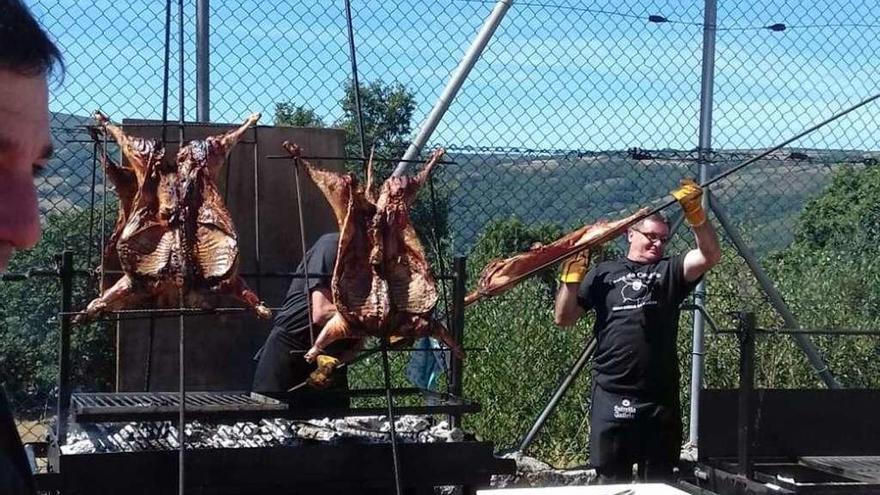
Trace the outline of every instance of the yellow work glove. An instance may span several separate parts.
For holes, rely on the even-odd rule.
[[[693,227],[701,226],[706,220],[706,213],[702,206],[702,189],[696,182],[690,179],[682,179],[679,188],[671,192],[672,196],[679,202],[684,212],[687,223]]]
[[[560,280],[565,283],[580,283],[586,275],[589,262],[590,250],[583,250],[561,262],[560,269]]]
[[[310,374],[307,381],[310,386],[317,389],[323,389],[333,383],[332,375],[334,371],[341,363],[337,358],[327,355],[318,355],[316,359],[317,365],[317,369]]]

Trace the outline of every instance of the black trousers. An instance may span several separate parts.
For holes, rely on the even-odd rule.
[[[36,493],[33,479],[26,453],[15,425],[14,418],[11,407],[7,400],[4,388],[0,384],[0,494],[7,495],[30,495]]]
[[[673,482],[673,469],[679,461],[682,430],[680,404],[677,396],[664,400],[647,400],[624,394],[610,393],[594,383],[591,395],[590,463],[597,471],[600,483],[627,483],[632,481],[633,464],[638,464],[638,476],[642,481],[663,482]]]
[[[312,371],[316,370],[316,364],[305,362],[304,355],[309,346],[293,344],[283,336],[282,331],[277,328],[272,330],[265,344],[256,357],[258,361],[252,387],[254,392],[277,393],[284,394],[291,388],[304,382]],[[334,371],[333,382],[325,391],[311,391],[307,387],[300,389],[294,402],[305,407],[331,407],[336,408],[349,407],[350,401],[345,392],[348,392],[347,367]],[[332,353],[341,351],[330,346],[327,351]]]

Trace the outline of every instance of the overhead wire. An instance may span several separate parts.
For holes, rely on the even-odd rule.
[[[556,9],[575,12],[582,12],[615,17],[643,20],[649,23],[660,23],[690,25],[701,27],[707,26],[702,21],[678,19],[657,14],[635,14],[616,11],[545,2],[524,2],[514,1],[511,8],[522,7],[534,7]],[[876,29],[880,28],[880,24],[874,23],[855,23],[832,23],[792,24],[778,23],[749,26],[736,26],[726,27],[715,25],[713,31],[752,31],[767,30],[779,32],[794,29],[858,28]],[[496,4],[495,0],[453,0],[462,3]]]

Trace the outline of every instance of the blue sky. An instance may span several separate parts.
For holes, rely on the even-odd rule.
[[[635,2],[551,0],[515,3],[431,140],[432,144],[574,149],[693,148],[697,141],[703,6],[697,2],[639,0]],[[719,2],[713,141],[716,148],[765,148],[880,90],[876,75],[880,62],[880,10],[872,1],[790,2]],[[298,0],[232,1],[211,0],[212,120],[239,121],[251,111],[262,111],[268,125],[275,102],[289,100],[315,109],[328,123],[340,118],[339,98],[350,71],[343,2]],[[161,117],[164,1],[29,0],[28,4],[63,48],[69,69],[64,83],[52,89],[52,110],[83,115],[98,107],[116,119]],[[493,6],[492,2],[461,0],[352,0],[361,81],[400,81],[416,94],[415,128],[425,118],[459,60]],[[878,107],[871,106],[797,143],[808,147],[878,149]],[[195,0],[185,0],[185,58],[186,119],[195,118],[194,57]],[[170,118],[177,119],[177,33],[175,4]],[[754,28],[779,22],[792,26],[782,34]],[[677,22],[650,24],[644,19],[655,13]]]

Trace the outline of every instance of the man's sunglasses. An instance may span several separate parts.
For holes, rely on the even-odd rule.
[[[641,234],[651,243],[658,242],[662,245],[668,243],[668,237],[663,236],[659,236],[656,234],[648,232],[644,232],[640,230],[634,228],[630,229]]]

